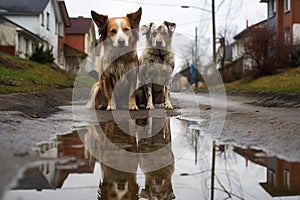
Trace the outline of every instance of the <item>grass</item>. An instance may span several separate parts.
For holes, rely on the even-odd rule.
[[[278,92],[300,92],[300,67],[295,68],[289,69],[281,73],[274,75],[262,77],[254,80],[248,80],[244,79],[225,84],[225,86],[226,90],[231,91],[257,91]]]
[[[75,75],[65,72],[59,69],[54,68],[49,65],[30,61],[12,56],[0,52],[0,94],[20,93],[29,92],[45,91],[73,87]]]

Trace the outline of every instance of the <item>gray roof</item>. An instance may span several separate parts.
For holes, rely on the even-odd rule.
[[[0,3],[0,10],[13,14],[18,13],[26,13],[30,14],[41,13],[45,8],[48,4],[50,0],[1,0]]]

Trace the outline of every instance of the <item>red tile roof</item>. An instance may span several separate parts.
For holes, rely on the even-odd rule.
[[[69,34],[83,34],[88,33],[90,28],[93,24],[92,18],[87,18],[80,17],[76,18],[70,18],[71,23],[71,27],[69,27],[66,29],[66,33]]]

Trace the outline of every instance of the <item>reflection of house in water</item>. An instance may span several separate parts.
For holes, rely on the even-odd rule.
[[[40,157],[44,158],[35,165],[26,169],[23,178],[18,181],[17,186],[13,189],[38,189],[36,190],[61,188],[68,175],[74,173],[93,173],[94,166],[95,162],[91,155],[85,148],[82,141],[76,132],[73,132],[68,134],[62,135],[57,135],[56,139],[46,142],[38,144],[37,151]]]
[[[234,152],[235,152],[244,157],[246,162],[246,167],[248,167],[248,162],[249,160],[259,165],[266,167],[267,163],[267,161],[265,157],[259,156],[258,155],[263,153],[264,152],[260,150],[248,149],[243,149],[238,147],[234,147]]]
[[[300,163],[292,162],[285,161],[281,159],[273,157],[267,159],[267,182],[263,183],[260,183],[263,188],[273,197],[278,196],[285,196],[300,195]]]
[[[272,197],[281,196],[285,196],[300,195],[300,163],[294,162],[290,162],[274,157],[262,157],[258,155],[263,152],[259,150],[243,149],[235,147],[234,151],[242,156],[246,158],[246,167],[249,159],[250,160],[255,163],[263,166],[267,168],[267,178],[266,182],[260,184]]]

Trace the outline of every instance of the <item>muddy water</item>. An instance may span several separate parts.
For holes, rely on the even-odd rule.
[[[251,199],[256,200],[279,199],[300,199],[300,162],[289,162],[276,157],[269,157],[262,150],[247,149],[219,143],[208,136],[201,128],[201,120],[184,120],[176,117],[166,118],[153,118],[111,121],[82,127],[78,127],[68,134],[61,134],[44,143],[37,144],[35,152],[41,159],[37,162],[33,163],[22,170],[22,174],[12,188],[4,196],[3,200],[25,200],[70,199],[74,200],[95,199],[165,199],[194,200],[211,199],[213,194],[213,199]]]

